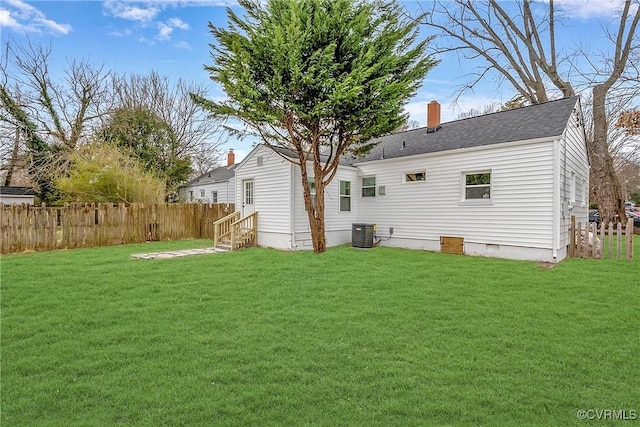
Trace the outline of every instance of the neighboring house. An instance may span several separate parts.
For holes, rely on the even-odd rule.
[[[1,186],[0,189],[0,203],[5,204],[26,204],[33,205],[34,203],[35,191],[30,187]]]
[[[406,131],[379,138],[377,146],[365,157],[343,162],[327,189],[325,210],[327,246],[350,243],[353,222],[375,224],[380,245],[439,251],[444,237],[457,237],[466,254],[527,260],[558,261],[567,257],[568,229],[572,214],[581,222],[588,221],[588,187],[589,171],[583,121],[579,99],[574,97],[441,124],[439,103],[429,103],[428,127]],[[285,150],[279,150],[279,154],[260,144],[236,168],[236,208],[245,216],[254,210],[259,211],[258,238],[259,245],[285,249],[311,248],[311,239],[303,200],[299,168],[280,156],[293,157]]]
[[[189,203],[193,202],[208,203],[235,203],[235,155],[232,149],[227,154],[227,166],[219,167],[212,170],[182,185],[178,190],[180,199]]]

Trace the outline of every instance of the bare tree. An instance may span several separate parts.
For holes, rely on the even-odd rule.
[[[459,114],[457,119],[462,119],[485,115],[508,110],[522,107],[528,104],[526,102],[521,96],[517,95],[508,101],[503,104],[497,103],[492,103],[476,108],[472,108]]]
[[[184,158],[189,157],[192,161],[192,167],[201,173],[205,173],[218,163],[221,157],[220,147],[227,141],[227,136],[222,127],[219,120],[215,120],[205,111],[194,103],[189,95],[192,93],[205,98],[208,90],[201,84],[189,83],[180,78],[174,85],[166,78],[153,71],[146,75],[132,75],[127,78],[120,78],[114,77],[114,87],[118,108],[147,108],[169,125],[174,133],[179,143],[176,152],[171,154],[177,157]]]
[[[25,166],[24,162],[25,148],[23,142],[24,138],[22,137],[18,123],[6,114],[4,110],[0,110],[0,170],[3,175],[2,185],[7,186],[11,186],[13,181],[14,173],[19,169]],[[19,95],[19,90],[17,89],[13,92]]]
[[[478,116],[482,115],[491,114],[499,111],[499,105],[494,103],[475,108],[471,108],[458,114],[458,119],[464,119]]]
[[[10,39],[5,45],[4,54],[0,63],[0,78],[2,82],[0,89],[0,119],[3,123],[3,127],[11,129],[24,137],[30,164],[30,174],[39,187],[40,198],[49,202],[54,192],[52,182],[55,177],[65,173],[68,163],[68,157],[91,133],[94,126],[109,108],[113,98],[110,94],[109,73],[102,67],[96,67],[84,61],[70,61],[62,78],[58,79],[53,78],[49,69],[51,49],[29,43],[25,46],[13,43]]]
[[[624,0],[618,18],[616,30],[612,32],[604,28],[604,35],[610,42],[611,50],[595,60],[595,56],[586,54],[580,49],[557,45],[556,28],[560,14],[553,0],[538,2],[531,0],[521,0],[511,5],[493,0],[473,1],[452,0],[444,2],[435,2],[424,23],[431,27],[441,31],[450,44],[438,47],[438,52],[459,52],[466,60],[480,60],[481,65],[468,76],[469,80],[459,93],[473,88],[489,74],[495,74],[510,85],[529,103],[545,102],[556,96],[568,97],[576,94],[576,87],[590,88],[592,93],[593,137],[588,146],[592,175],[592,187],[603,218],[625,217],[621,187],[615,172],[612,157],[609,151],[607,103],[613,94],[620,96],[620,87],[633,80],[638,80],[638,69],[630,58],[640,56],[640,46],[636,32],[640,18],[640,8],[635,0]],[[585,72],[578,59],[593,67]]]

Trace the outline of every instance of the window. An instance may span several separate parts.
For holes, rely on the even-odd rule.
[[[465,195],[465,200],[484,199],[490,199],[491,193],[491,172],[482,172],[478,173],[464,173]]]
[[[254,203],[254,184],[253,180],[248,180],[244,181],[244,204],[247,205],[253,205]]]
[[[217,203],[218,201],[218,192],[216,191],[212,191],[211,194],[211,199],[212,203]]]
[[[190,190],[189,193],[189,200],[192,201],[194,200],[194,197],[193,190]]]
[[[316,191],[315,178],[313,177],[308,177],[308,181],[311,198],[312,203],[314,210],[316,207]],[[306,210],[306,203],[305,205],[305,212]]]
[[[577,182],[575,172],[571,172],[570,179],[570,204],[575,204],[576,200],[576,190]]]
[[[586,179],[583,178],[582,181],[582,206],[585,207],[588,205],[588,187]]]
[[[200,198],[204,198],[205,196],[205,191],[206,190],[202,189],[200,191]]]
[[[339,181],[340,191],[340,212],[351,212],[351,192],[350,187],[351,181]]]
[[[411,182],[415,182],[426,181],[426,171],[424,170],[422,171],[405,173],[404,176],[404,182],[408,183]]]
[[[365,177],[363,178],[362,179],[362,197],[375,197],[376,193],[376,181],[375,177]]]

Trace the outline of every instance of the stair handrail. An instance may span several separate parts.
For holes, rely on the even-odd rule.
[[[225,237],[231,234],[232,225],[241,215],[241,211],[236,211],[222,218],[221,218],[214,222],[214,247],[218,245],[222,240]]]
[[[257,246],[257,216],[258,212],[254,210],[254,212],[234,222],[230,225],[231,237],[231,251],[247,246]],[[249,226],[241,226],[246,223]]]

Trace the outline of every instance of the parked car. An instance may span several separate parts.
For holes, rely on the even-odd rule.
[[[627,210],[625,211],[628,218],[633,218],[634,227],[640,227],[640,213],[638,212]]]
[[[634,227],[640,227],[640,208],[632,208],[630,209],[626,209],[625,211],[627,218],[632,218],[634,223]],[[599,211],[597,209],[593,209],[589,211],[589,222],[591,223],[595,222],[599,227],[600,223]]]

